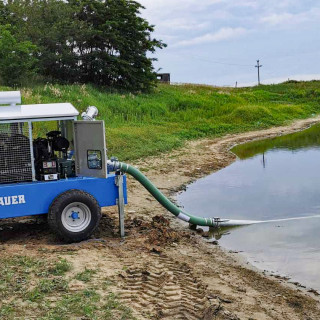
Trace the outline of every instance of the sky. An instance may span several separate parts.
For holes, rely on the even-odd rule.
[[[171,82],[208,84],[222,86],[235,86],[236,82],[240,86],[253,85],[257,83],[257,70],[255,66],[258,59],[262,65],[261,72],[261,83],[277,83],[290,79],[303,80],[320,79],[320,64],[317,60],[320,56],[320,0],[163,0],[137,0],[146,8],[141,12],[142,16],[155,26],[154,38],[163,40],[169,47],[158,51],[152,56],[158,59],[154,64],[156,70],[162,68],[160,72],[171,72]]]

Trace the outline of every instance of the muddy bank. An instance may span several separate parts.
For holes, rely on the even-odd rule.
[[[246,268],[243,262],[211,244],[206,244],[197,236],[191,236],[191,239],[184,239],[171,249],[165,248],[165,253],[174,259],[187,263],[200,277],[204,284],[208,285],[208,290],[221,295],[223,298],[234,302],[227,304],[222,303],[223,307],[243,319],[307,319],[320,319],[319,308],[319,302],[316,295],[307,294],[299,289],[285,285],[286,280],[269,276],[256,272],[250,267]],[[296,122],[288,126],[228,136],[212,140],[208,139],[189,142],[184,148],[159,157],[154,157],[135,163],[162,191],[173,198],[176,192],[185,188],[187,184],[203,176],[216,171],[232,163],[237,158],[228,150],[234,145],[256,139],[268,138],[301,130],[315,123],[319,122],[320,118],[315,118]],[[128,209],[129,215],[139,216],[148,221],[155,215],[161,215],[167,218],[174,229],[186,232],[187,224],[181,223],[164,210],[134,181],[130,181],[129,187],[130,203]],[[315,315],[307,314],[314,308]],[[300,307],[293,307],[296,303]]]
[[[1,224],[2,234],[0,248],[5,255],[23,254],[28,255],[38,255],[43,259],[54,256],[64,256],[74,267],[69,273],[69,277],[86,268],[97,270],[90,285],[98,288],[101,281],[107,277],[116,284],[112,290],[119,295],[121,301],[132,309],[137,319],[306,319],[320,319],[320,302],[315,294],[301,291],[298,287],[288,286],[285,279],[273,277],[254,270],[244,262],[239,261],[238,257],[222,250],[216,243],[207,243],[197,232],[189,230],[186,224],[180,222],[167,212],[133,179],[129,178],[128,184],[129,204],[126,209],[126,225],[127,237],[123,240],[119,239],[117,232],[118,226],[116,209],[106,210],[99,229],[92,240],[78,244],[65,245],[61,243],[48,231],[44,222],[25,219],[23,223],[9,221]],[[190,142],[183,148],[158,157],[151,157],[134,163],[167,195],[172,197],[189,183],[205,175],[221,169],[236,159],[229,149],[233,145],[255,139],[271,137],[300,130],[320,121],[320,117],[296,122],[289,126],[229,136],[212,140],[208,139]],[[71,282],[71,289],[77,291],[80,287],[79,282]]]

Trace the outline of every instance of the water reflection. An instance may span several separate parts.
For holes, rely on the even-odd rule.
[[[224,236],[230,235],[231,234],[231,230],[238,228],[241,228],[239,227],[219,227],[215,228],[210,228],[208,232],[208,237],[209,241],[211,239],[219,240]]]
[[[178,200],[188,212],[199,212],[200,216],[228,218],[232,219],[267,220],[314,216],[320,214],[320,125],[304,131],[281,137],[249,143],[233,148],[239,159],[228,167],[191,185],[184,194],[179,195]],[[223,246],[234,251],[242,251],[249,261],[258,267],[290,276],[295,280],[320,290],[320,245],[319,236],[320,220],[318,216],[303,220],[281,221],[238,228],[210,230],[210,236],[215,239]]]
[[[318,149],[320,145],[320,125],[315,125],[308,129],[295,133],[278,137],[267,139],[255,141],[248,143],[236,146],[231,150],[242,160],[248,159],[260,154],[264,154],[270,150],[275,149],[279,150],[292,151],[292,152],[299,151],[302,149]]]

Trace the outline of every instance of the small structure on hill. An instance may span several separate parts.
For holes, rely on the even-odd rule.
[[[170,73],[158,73],[157,76],[158,81],[162,83],[170,84]]]

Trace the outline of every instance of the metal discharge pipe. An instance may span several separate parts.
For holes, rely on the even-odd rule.
[[[193,225],[211,227],[227,227],[256,224],[257,223],[261,223],[261,221],[237,220],[232,220],[216,218],[204,218],[195,216],[188,213],[182,210],[175,205],[158,189],[153,185],[151,181],[136,168],[128,164],[113,160],[108,160],[108,168],[110,172],[118,171],[129,174],[142,184],[157,201],[165,208],[178,218]]]

